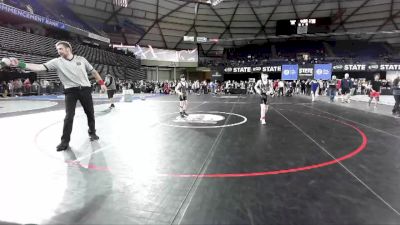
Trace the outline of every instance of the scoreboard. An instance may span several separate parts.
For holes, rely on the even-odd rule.
[[[322,17],[320,18],[311,18],[301,19],[283,20],[279,20],[277,21],[276,30],[276,35],[283,35],[304,34],[325,33],[329,33],[330,31],[330,26],[332,23],[332,19],[329,17]]]

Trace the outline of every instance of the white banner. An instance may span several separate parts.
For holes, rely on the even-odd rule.
[[[189,50],[184,50],[178,51],[152,48],[151,46],[147,47],[135,46],[131,46],[130,45],[129,50],[133,51],[136,57],[145,60],[165,61],[170,62],[198,62],[198,53],[197,49]]]

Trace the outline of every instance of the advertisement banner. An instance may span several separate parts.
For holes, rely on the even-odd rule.
[[[315,64],[314,67],[314,79],[321,80],[330,80],[332,75],[332,64]]]
[[[344,66],[344,70],[347,71],[365,71],[367,67],[366,64],[345,64]]]
[[[253,70],[252,67],[233,67],[231,71],[233,73],[252,73]]]
[[[337,64],[333,66],[333,71],[365,71],[367,70],[367,65],[365,64]]]
[[[262,72],[265,73],[281,72],[282,71],[282,67],[280,66],[263,66],[262,68]]]
[[[380,64],[372,63],[368,64],[364,63],[356,64],[332,64],[326,63],[328,64],[301,65],[299,66],[298,75],[300,79],[310,79],[314,76],[324,76],[320,79],[325,79],[329,76],[331,76],[333,72],[359,72],[366,71],[370,72],[387,71],[400,71],[400,64]],[[282,66],[278,65],[262,65],[258,66],[253,66],[231,67],[225,67],[224,70],[225,73],[277,73],[282,72]],[[323,70],[317,73],[317,69]]]
[[[298,78],[298,76],[299,68],[297,64],[293,65],[282,65],[282,80],[297,80]]]
[[[35,14],[7,5],[3,3],[0,3],[0,11],[11,14],[29,20],[49,26],[51,26],[59,29],[64,30],[81,35],[97,40],[108,43],[110,43],[110,39],[81,29],[61,22],[57,21]]]
[[[276,65],[274,66],[257,66],[249,67],[251,66],[245,67],[247,66],[241,67],[225,67],[224,70],[225,73],[277,73],[281,72],[281,67],[280,65],[276,66]]]
[[[55,27],[59,29],[66,29],[66,24],[47,18],[42,16],[31,13],[27,11],[10,6],[3,3],[0,3],[0,11],[1,11],[15,15],[30,20],[40,23]]]
[[[380,70],[385,71],[400,71],[400,64],[381,64],[379,67]]]
[[[310,64],[309,65],[305,64],[307,65],[300,65],[299,72],[299,79],[301,80],[305,80],[312,79],[314,74],[314,66]]]
[[[123,46],[119,47],[118,45],[114,45],[117,49],[121,49],[128,48],[128,50],[134,53],[136,57],[142,60],[159,61],[180,63],[185,62],[193,62],[197,63],[198,61],[198,53],[197,49],[189,50],[180,50],[180,51],[164,49],[153,48],[152,46],[144,47],[138,45],[134,46]],[[172,67],[174,66],[173,64]]]

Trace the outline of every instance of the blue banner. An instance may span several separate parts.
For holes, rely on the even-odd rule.
[[[297,64],[293,65],[282,65],[282,80],[297,80],[298,78],[298,69],[299,69]]]
[[[332,75],[332,64],[315,64],[314,67],[314,79],[321,80],[330,80]]]

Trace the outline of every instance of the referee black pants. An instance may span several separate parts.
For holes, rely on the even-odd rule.
[[[87,117],[88,124],[89,128],[89,134],[95,134],[96,130],[95,129],[95,120],[93,102],[91,92],[91,87],[75,87],[73,88],[69,88],[64,90],[65,96],[65,103],[66,115],[64,120],[63,133],[61,139],[62,143],[69,143],[72,131],[76,105],[77,101],[79,100],[82,106]]]

